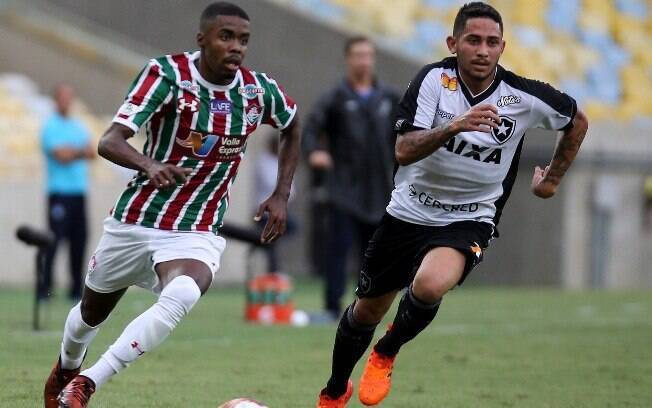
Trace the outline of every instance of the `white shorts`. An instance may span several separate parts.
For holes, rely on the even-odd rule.
[[[196,259],[206,264],[214,276],[220,265],[220,259],[227,243],[224,239],[210,232],[181,232],[164,230],[123,223],[109,216],[104,222],[104,230],[96,250],[89,263],[85,284],[92,290],[102,293],[109,293],[135,285],[159,293],[161,289],[155,267],[159,263],[179,259]]]

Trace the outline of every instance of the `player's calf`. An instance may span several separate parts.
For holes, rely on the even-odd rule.
[[[187,315],[199,299],[201,295],[200,289],[194,280],[187,276],[179,276],[172,280],[162,291],[158,301],[150,308],[131,322],[116,341],[102,356],[96,364],[81,373],[81,375],[90,378],[99,389],[108,379],[122,370],[144,354],[152,350],[163,342],[185,315]]]
[[[392,291],[392,292],[373,298],[360,298],[355,301],[353,305],[353,316],[356,322],[363,325],[370,326],[376,326],[383,318],[391,306],[398,291]]]

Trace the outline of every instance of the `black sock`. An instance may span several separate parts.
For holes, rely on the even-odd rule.
[[[380,339],[374,349],[381,354],[392,357],[398,353],[401,346],[408,342],[418,335],[422,330],[426,328],[436,315],[441,302],[441,300],[433,304],[428,304],[421,301],[415,297],[410,286],[403,296],[399,304],[398,310],[390,330],[388,330],[384,337]]]
[[[326,392],[330,397],[337,398],[346,392],[347,384],[353,370],[356,364],[363,355],[371,342],[372,341],[376,325],[362,325],[356,322],[353,317],[353,309],[355,302],[347,308],[343,314],[338,327],[333,350],[332,365],[332,372],[326,388]]]

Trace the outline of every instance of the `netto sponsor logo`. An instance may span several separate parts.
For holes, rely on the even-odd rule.
[[[513,95],[509,95],[505,96],[500,96],[497,102],[497,106],[500,107],[504,107],[509,105],[516,104],[521,102],[521,98],[519,96]]]

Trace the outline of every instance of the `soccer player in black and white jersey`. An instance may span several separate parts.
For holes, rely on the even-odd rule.
[[[400,301],[397,313],[390,328],[373,348],[360,381],[359,398],[364,405],[377,405],[390,391],[393,364],[401,347],[420,333],[435,317],[445,294],[460,283],[482,259],[483,252],[496,234],[496,227],[516,176],[524,133],[531,128],[555,129],[562,132],[551,161],[544,169],[535,168],[531,188],[536,196],[546,199],[552,197],[577,154],[588,127],[586,116],[577,109],[574,99],[547,84],[518,76],[497,64],[505,47],[502,18],[494,8],[482,2],[472,2],[461,7],[454,22],[453,35],[446,39],[449,50],[454,56],[424,67],[412,81],[399,105],[396,127],[397,137],[395,155],[399,166],[395,176],[395,187],[385,215],[368,245],[359,277],[356,300],[346,309],[339,324],[334,345],[331,377],[320,395],[317,407],[345,407],[354,390],[349,375],[370,344],[376,327],[401,289],[408,287]]]

